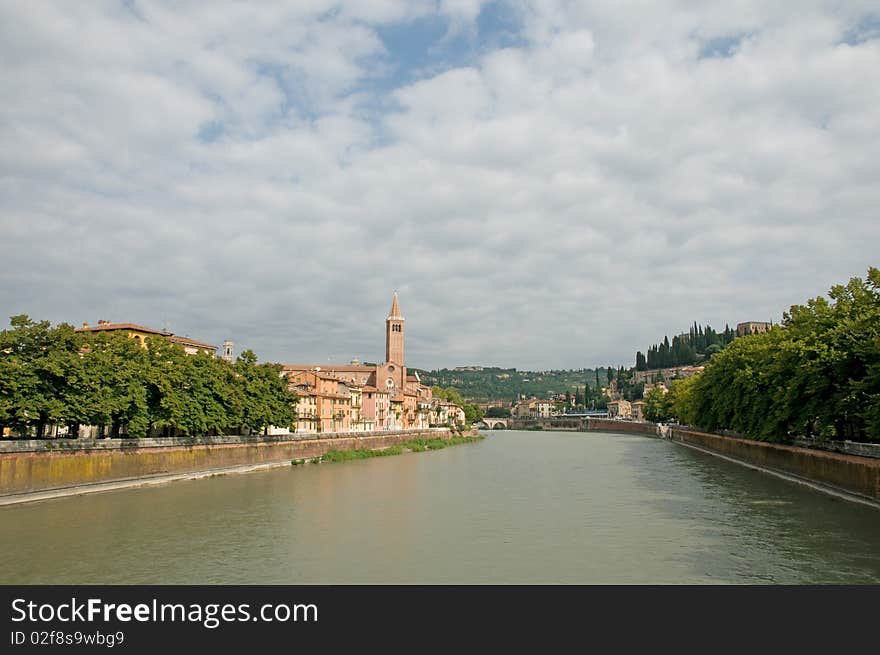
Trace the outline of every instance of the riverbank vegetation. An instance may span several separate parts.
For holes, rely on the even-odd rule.
[[[362,450],[341,450],[331,449],[319,459],[323,462],[339,462],[377,457],[398,455],[407,452],[423,452],[427,450],[437,450],[452,446],[475,442],[486,438],[481,435],[474,436],[459,436],[446,439],[435,438],[431,439],[417,438],[409,440],[400,444],[382,449]]]
[[[880,441],[880,269],[870,268],[866,279],[852,278],[847,284],[834,286],[826,297],[811,298],[805,305],[794,305],[784,315],[782,323],[766,333],[737,338],[713,356],[703,372],[693,378],[673,382],[667,395],[652,390],[645,398],[646,417],[660,421],[676,416],[681,422],[711,431],[731,431],[767,441],[785,441],[797,436],[860,441]]]
[[[465,423],[468,425],[478,422],[484,417],[484,411],[478,406],[474,404],[466,402],[458,390],[452,387],[446,388],[439,386],[432,386],[432,394],[434,398],[438,398],[455,404],[462,408],[465,414]]]
[[[11,318],[11,329],[0,331],[0,432],[7,426],[17,436],[42,438],[48,425],[65,426],[67,434],[76,435],[80,425],[100,426],[104,436],[141,437],[158,434],[214,435],[260,433],[269,425],[288,426],[294,421],[293,395],[280,375],[280,364],[258,364],[255,353],[245,350],[233,364],[207,354],[187,355],[183,348],[160,337],[146,339],[144,347],[123,333],[77,332],[68,323],[52,327],[48,321],[35,322],[23,315]]]

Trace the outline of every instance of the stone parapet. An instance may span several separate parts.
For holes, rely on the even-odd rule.
[[[358,433],[313,435],[309,438],[291,439],[289,434],[276,437],[203,438],[200,442],[168,443],[176,440],[105,440],[135,442],[121,447],[101,442],[101,446],[76,448],[51,447],[41,450],[0,453],[0,496],[30,493],[105,483],[165,476],[319,457],[330,450],[377,449],[393,446],[417,437],[434,438],[448,438],[452,435],[448,429],[435,429]],[[162,445],[149,445],[150,441],[162,441]]]

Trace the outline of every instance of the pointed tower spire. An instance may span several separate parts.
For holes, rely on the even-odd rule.
[[[388,318],[390,319],[403,320],[399,306],[398,295],[396,291],[394,291],[391,309]]]
[[[401,366],[405,364],[404,355],[404,320],[400,310],[397,292],[395,290],[390,313],[386,320],[386,362],[393,362]],[[401,380],[401,389],[402,385],[403,380]]]

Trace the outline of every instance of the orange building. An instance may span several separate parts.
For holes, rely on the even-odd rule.
[[[354,360],[348,364],[313,365],[307,364],[286,364],[282,372],[289,379],[294,390],[294,381],[301,379],[300,374],[307,373],[332,378],[346,385],[346,390],[341,392],[353,397],[346,408],[349,430],[424,428],[429,427],[432,393],[431,388],[422,384],[417,375],[407,374],[405,362],[405,320],[401,312],[397,293],[395,291],[389,313],[386,319],[386,355],[384,363],[377,365],[366,365]],[[322,420],[321,425],[323,432],[328,424]],[[319,391],[319,414],[321,413]]]

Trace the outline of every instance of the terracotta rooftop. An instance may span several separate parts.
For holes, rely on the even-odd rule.
[[[215,350],[218,348],[214,345],[210,344],[186,337],[174,335],[172,335],[169,340],[172,342],[181,344],[190,345],[202,348],[206,348],[208,349]]]
[[[320,372],[371,372],[376,370],[376,366],[356,365],[336,365],[314,364],[284,364],[283,369],[287,371],[313,371],[320,368]]]
[[[135,324],[127,323],[111,323],[104,321],[100,321],[98,325],[91,326],[87,324],[83,324],[83,326],[74,330],[77,332],[87,332],[122,330],[134,330],[171,337],[172,333]]]

